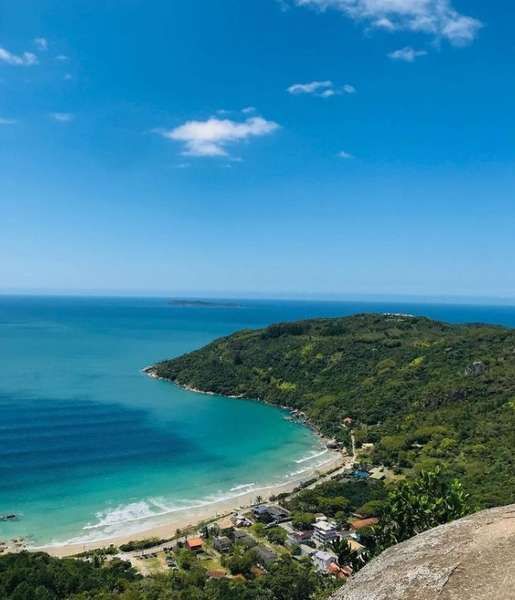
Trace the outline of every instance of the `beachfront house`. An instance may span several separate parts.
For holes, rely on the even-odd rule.
[[[258,505],[253,508],[253,513],[257,520],[263,523],[268,524],[276,522],[280,522],[288,518],[290,514],[288,510],[282,507],[275,505]]]
[[[232,546],[231,540],[226,536],[218,536],[213,539],[213,545],[214,549],[221,553],[226,553],[230,551]]]
[[[203,549],[203,540],[199,537],[195,537],[197,538],[191,538],[186,540],[185,545],[186,548],[192,552],[197,553],[202,551]]]
[[[249,527],[253,525],[253,522],[249,519],[243,515],[239,513],[235,514],[231,516],[231,521],[234,526],[239,527]]]
[[[313,526],[313,531],[312,540],[321,545],[325,546],[333,542],[339,537],[339,533],[334,523],[329,521],[325,518],[321,518],[316,521]]]
[[[327,572],[331,564],[335,564],[338,565],[338,561],[337,557],[334,553],[321,550],[314,552],[311,558],[313,564],[318,571],[323,572]]]

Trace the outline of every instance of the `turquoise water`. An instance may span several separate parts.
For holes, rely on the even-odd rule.
[[[260,327],[272,322],[316,316],[336,316],[371,310],[412,312],[452,321],[485,321],[515,325],[515,308],[400,304],[241,301],[234,307],[178,307],[162,299],[118,299],[30,297],[0,297],[0,514],[13,512],[20,515],[18,522],[0,522],[0,539],[28,536],[34,545],[57,542],[102,539],[154,526],[174,512],[235,495],[299,476],[327,460],[316,437],[306,428],[283,419],[284,412],[260,403],[192,393],[142,375],[142,368],[157,361],[195,349],[217,337],[245,327]]]

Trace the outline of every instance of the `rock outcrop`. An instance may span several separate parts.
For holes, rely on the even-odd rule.
[[[483,511],[427,531],[389,549],[373,560],[357,574],[333,596],[333,600],[515,600],[515,504]]]

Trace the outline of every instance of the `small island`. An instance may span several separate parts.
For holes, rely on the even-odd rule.
[[[209,300],[195,299],[170,299],[167,303],[176,307],[189,308],[229,308],[233,309],[242,307],[238,303],[234,302],[226,301]]]

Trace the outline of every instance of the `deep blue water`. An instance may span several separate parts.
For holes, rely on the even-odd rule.
[[[0,523],[0,539],[29,535],[34,543],[115,536],[122,531],[152,526],[172,511],[240,493],[241,485],[252,484],[257,493],[260,486],[284,480],[323,462],[318,440],[305,428],[285,420],[281,411],[255,402],[195,394],[142,375],[141,368],[160,360],[192,350],[216,338],[242,328],[261,327],[273,322],[323,316],[349,315],[358,312],[407,312],[452,322],[485,322],[515,326],[515,307],[398,303],[344,302],[238,301],[232,307],[184,307],[171,305],[166,299],[37,297],[0,297],[0,514],[15,512],[22,517],[15,523]]]

